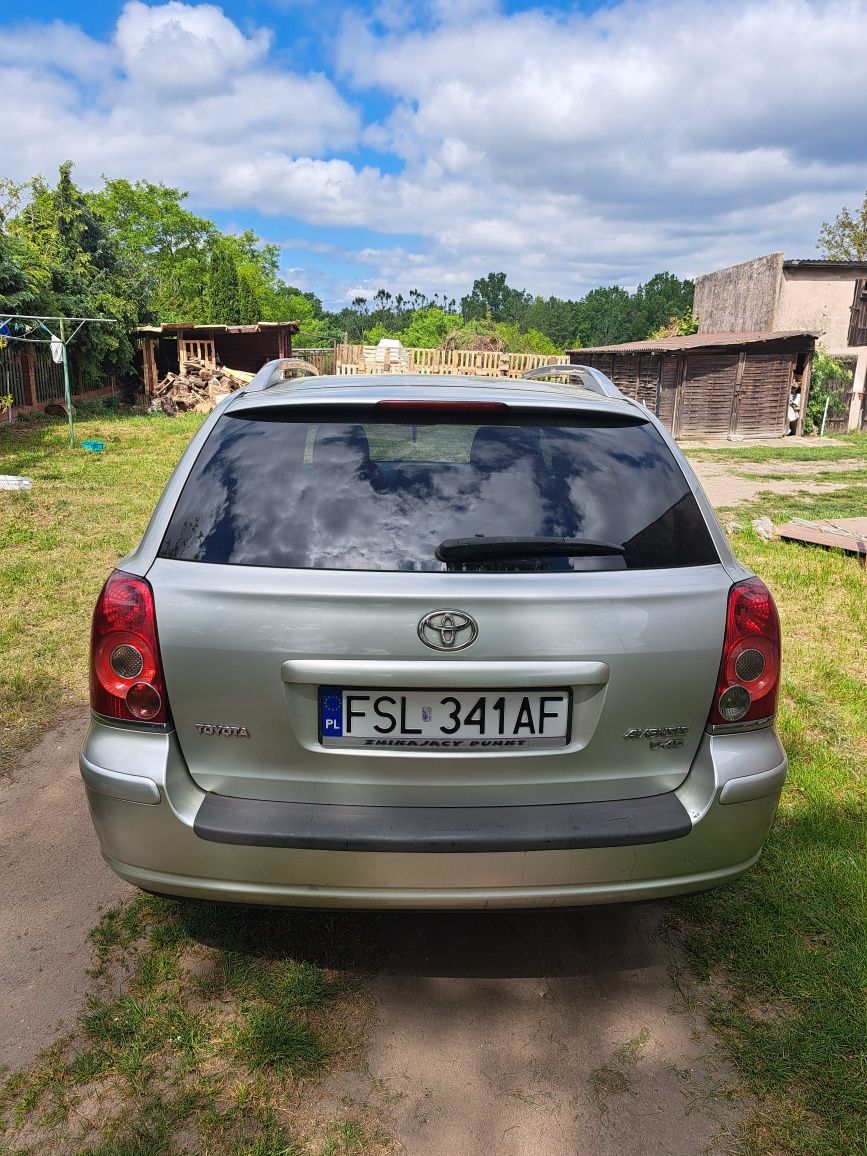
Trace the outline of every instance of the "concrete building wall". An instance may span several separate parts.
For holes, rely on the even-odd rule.
[[[808,330],[820,333],[817,345],[833,357],[856,356],[860,349],[848,346],[848,333],[856,279],[851,271],[842,270],[838,272],[821,269],[801,269],[788,267],[783,269],[783,277],[773,325],[774,330]]]
[[[699,333],[767,331],[781,327],[773,323],[783,272],[783,253],[775,253],[696,277],[693,312],[699,316]]]
[[[775,253],[696,277],[693,312],[699,316],[699,333],[763,331],[782,332],[809,331],[819,333],[817,346],[834,357],[851,357],[856,360],[849,418],[849,429],[860,428],[867,385],[867,346],[853,347],[847,343],[856,280],[865,273],[856,267],[833,268],[784,263],[783,254]]]
[[[859,429],[861,425],[867,376],[867,346],[856,347],[848,345],[848,333],[855,289],[856,276],[851,269],[834,270],[790,267],[784,269],[777,308],[774,319],[774,329],[805,329],[819,332],[818,347],[834,357],[855,357],[856,361],[847,427],[851,430]]]

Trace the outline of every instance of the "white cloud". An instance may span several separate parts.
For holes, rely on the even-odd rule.
[[[0,37],[0,65],[18,65],[26,67],[35,73],[49,66],[85,82],[95,74],[112,69],[114,65],[113,54],[109,45],[93,40],[75,25],[56,20],[48,24],[29,23],[18,27],[11,34],[7,29]]]
[[[43,51],[36,26],[11,27],[0,38],[0,92],[4,113],[4,172],[21,179],[35,171],[48,172],[69,155],[75,159],[77,179],[86,184],[97,182],[102,173],[167,181],[188,188],[202,207],[233,207],[222,195],[239,197],[239,205],[250,208],[242,174],[260,158],[308,156],[353,146],[361,130],[359,114],[326,76],[313,72],[292,71],[274,64],[269,57],[273,34],[263,28],[246,35],[215,6],[171,2],[153,7],[131,0],[122,9],[111,42],[100,42],[67,25],[49,25]]]
[[[96,181],[101,172],[162,179],[189,189],[199,209],[253,210],[331,231],[349,225],[379,234],[378,242],[345,258],[370,269],[370,284],[460,293],[489,269],[506,269],[511,283],[545,293],[577,294],[604,280],[632,284],[665,267],[686,275],[772,249],[809,256],[821,221],[861,199],[867,182],[867,118],[853,113],[863,102],[863,76],[854,47],[867,42],[867,5],[851,0],[630,0],[592,12],[529,10],[506,15],[493,0],[429,0],[425,4],[380,0],[367,21],[354,10],[345,15],[337,37],[335,78],[287,65],[269,29],[242,30],[217,5],[129,1],[105,43],[61,23],[8,28],[0,40],[0,87],[4,108],[4,150],[8,174],[21,177],[74,155],[79,181]],[[364,124],[359,111],[371,93],[384,113]],[[383,169],[370,162],[370,150],[384,153]],[[347,276],[348,292],[357,292],[357,271]]]
[[[271,34],[263,28],[247,38],[217,7],[208,4],[190,5],[173,0],[154,8],[135,0],[131,0],[125,6],[118,21],[115,36],[121,64],[127,77],[149,89],[165,86],[165,95],[179,98],[191,92],[214,92],[223,89],[227,78],[240,74],[262,61],[271,43]]]
[[[472,269],[508,268],[511,282],[564,292],[598,271],[633,281],[667,265],[689,274],[772,247],[810,253],[820,222],[867,186],[867,119],[851,115],[862,101],[863,75],[846,46],[867,41],[867,5],[837,1],[811,3],[801,0],[642,3],[631,1],[595,12],[556,16],[537,9],[509,16],[489,10],[426,28],[376,35],[356,16],[347,17],[338,61],[342,76],[357,89],[376,88],[394,98],[393,112],[365,130],[369,146],[394,152],[406,161],[399,198],[383,183],[394,229],[408,228],[403,209],[413,204],[434,252]],[[456,205],[443,191],[461,189]]]

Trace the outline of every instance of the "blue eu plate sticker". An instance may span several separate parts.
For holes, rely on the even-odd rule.
[[[343,737],[343,696],[340,690],[327,689],[321,693],[321,729],[323,738],[328,737]]]

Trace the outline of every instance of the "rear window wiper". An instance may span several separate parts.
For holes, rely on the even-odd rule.
[[[446,539],[441,542],[435,552],[437,559],[443,562],[467,562],[537,556],[592,556],[625,555],[625,547],[609,541],[577,538],[534,536],[519,537],[478,535],[474,537]]]

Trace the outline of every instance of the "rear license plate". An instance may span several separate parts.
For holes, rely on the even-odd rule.
[[[320,740],[323,746],[371,748],[411,748],[472,753],[487,751],[561,747],[568,742],[571,711],[571,691],[559,687],[530,692],[511,690],[393,690],[322,687],[319,694]]]

